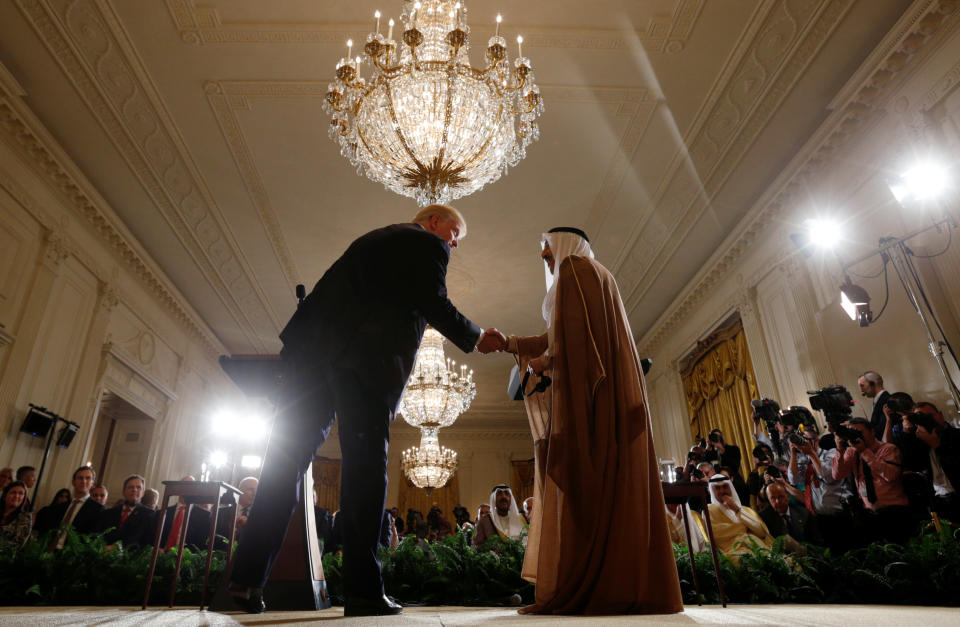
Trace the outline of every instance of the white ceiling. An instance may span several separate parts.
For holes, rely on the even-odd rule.
[[[579,226],[589,231],[599,260],[616,273],[636,337],[641,335],[664,310],[827,115],[829,102],[910,4],[909,0],[555,0],[482,2],[469,2],[473,41],[486,41],[499,10],[508,42],[521,32],[545,100],[540,141],[529,148],[527,158],[503,180],[455,204],[467,217],[471,233],[454,255],[447,281],[454,303],[479,324],[522,334],[540,333],[543,272],[538,258],[539,234],[555,225]],[[373,24],[373,10],[397,16],[400,1],[358,0],[10,0],[0,3],[0,60],[25,88],[29,104],[232,353],[276,352],[277,334],[294,309],[293,285],[312,284],[355,237],[374,227],[407,220],[417,210],[413,203],[356,174],[327,135],[321,101],[346,39],[362,40]],[[477,416],[522,420],[522,411],[504,398],[509,356],[464,358],[478,372]]]

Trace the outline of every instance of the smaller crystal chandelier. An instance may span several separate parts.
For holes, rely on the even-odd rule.
[[[426,489],[429,493],[432,489],[444,486],[457,469],[457,453],[451,449],[440,446],[436,427],[423,428],[419,447],[411,447],[403,452],[401,466],[403,472],[415,486]]]
[[[428,326],[424,333],[411,375],[401,398],[399,410],[409,425],[420,428],[437,428],[450,426],[463,413],[467,410],[476,394],[476,386],[472,378],[473,372],[461,364],[458,374],[454,361],[444,357],[443,346],[444,339],[440,333]]]

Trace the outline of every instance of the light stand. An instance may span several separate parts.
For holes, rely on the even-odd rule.
[[[851,267],[880,254],[884,264],[889,260],[892,264],[912,306],[919,316],[928,340],[928,349],[937,362],[938,368],[950,392],[956,410],[960,411],[960,394],[950,375],[943,357],[943,346],[950,348],[949,343],[936,319],[919,282],[919,277],[911,260],[912,252],[905,244],[909,239],[935,228],[945,225],[947,229],[954,228],[951,218],[944,218],[923,229],[917,230],[901,238],[892,238],[877,249],[850,262],[840,264],[844,274]],[[931,317],[937,329],[933,329],[930,323]],[[956,362],[956,357],[951,349],[951,354]],[[923,297],[923,305],[917,294]]]

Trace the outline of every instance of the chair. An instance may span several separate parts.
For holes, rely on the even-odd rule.
[[[703,503],[709,503],[708,487],[704,482],[662,482],[665,503],[683,505],[692,497],[700,497]],[[709,542],[714,564],[718,587],[723,607],[727,606],[720,573],[719,562],[710,519],[709,510],[705,508],[705,515],[703,519],[706,524],[706,532],[704,536]],[[684,522],[684,527],[689,551],[693,581],[698,598],[698,605],[702,605],[696,573],[693,551],[691,547],[690,536],[690,522],[685,508],[681,508]],[[701,524],[699,521],[695,520],[695,524]]]
[[[146,609],[152,584],[159,552],[162,533],[170,498],[182,498],[186,505],[186,509],[179,532],[178,553],[176,565],[171,583],[169,607],[173,607],[191,510],[194,505],[213,504],[209,534],[200,609],[205,609],[206,593],[216,534],[216,528],[219,509],[227,496],[236,497],[242,494],[239,489],[223,482],[163,481],[165,487],[157,520],[153,552],[147,579],[142,609]],[[229,572],[235,535],[237,508],[233,507],[231,511],[230,534],[225,572]]]

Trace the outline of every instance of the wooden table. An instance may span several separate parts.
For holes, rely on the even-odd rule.
[[[693,580],[698,599],[698,605],[702,605],[699,589],[691,540],[689,521],[686,508],[682,506],[686,504],[691,497],[699,497],[705,505],[704,512],[704,517],[714,564],[718,587],[723,607],[727,607],[720,574],[719,561],[716,549],[708,507],[705,506],[710,502],[707,483],[685,481],[687,482],[662,482],[665,503],[681,505],[681,509],[688,546],[688,551],[690,558]]]
[[[225,504],[225,497],[232,501],[242,493],[239,489],[223,482],[163,481],[165,487],[157,518],[154,546],[146,584],[142,610],[147,607],[160,547],[162,532],[170,499],[175,497],[184,501],[186,508],[179,533],[177,562],[171,583],[169,607],[173,607],[191,510],[194,505],[212,505],[211,518],[201,599],[200,610],[205,607],[206,593],[216,534],[217,519],[221,504]],[[237,507],[232,507],[231,515],[229,546],[225,572],[229,571],[235,534]],[[175,533],[171,527],[170,534]]]

